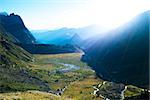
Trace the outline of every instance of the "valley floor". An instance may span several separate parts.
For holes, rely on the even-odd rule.
[[[37,76],[40,80],[44,81],[49,87],[50,89],[47,91],[42,91],[44,92],[37,90],[32,90],[21,92],[20,92],[0,93],[0,100],[49,100],[64,100],[68,99],[75,100],[94,100],[92,99],[99,100],[103,100],[105,95],[105,97],[110,97],[108,96],[107,95],[108,91],[107,90],[109,87],[109,92],[110,94],[112,84],[108,82],[109,84],[104,85],[100,88],[99,85],[104,83],[104,81],[96,77],[95,72],[88,66],[84,63],[80,61],[81,53],[70,53],[68,54],[64,54],[44,55],[34,55],[35,58],[34,61],[29,64],[28,68],[34,72],[33,74]],[[125,97],[138,95],[140,94],[142,90],[136,87],[130,86],[129,85],[127,89],[124,93]],[[95,87],[99,88],[97,92],[95,91],[94,87]],[[97,93],[103,93],[103,95],[99,94]],[[117,85],[112,85],[115,86]]]

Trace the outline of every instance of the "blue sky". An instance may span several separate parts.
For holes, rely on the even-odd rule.
[[[94,24],[98,24],[98,25],[110,28],[120,25],[124,23],[139,13],[144,12],[142,11],[150,10],[150,0],[0,0],[0,12],[14,13],[20,15],[24,21],[24,22],[29,29],[49,29],[65,27],[82,27]]]

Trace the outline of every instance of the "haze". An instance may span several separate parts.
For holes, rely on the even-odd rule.
[[[1,0],[0,3],[0,11],[4,11],[8,13],[14,13],[19,15],[23,18],[24,22],[29,29],[51,29],[65,27],[69,27],[73,28],[82,27],[95,24],[98,25],[111,29],[116,27],[126,22],[138,14],[147,10],[150,10],[150,1],[148,0],[112,0],[114,1],[108,0]]]

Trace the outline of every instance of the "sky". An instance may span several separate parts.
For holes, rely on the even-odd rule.
[[[147,10],[150,10],[150,0],[0,0],[0,12],[7,12],[8,14],[13,13],[20,15],[23,20],[25,24],[28,28],[33,30],[48,29],[54,29],[64,27],[75,28],[82,27],[90,25],[97,25],[105,27],[109,29],[114,28],[126,22],[135,16]]]

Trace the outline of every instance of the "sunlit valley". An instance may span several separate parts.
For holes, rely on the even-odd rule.
[[[14,0],[14,2],[6,0],[6,1],[0,1],[0,20],[0,100],[149,100],[150,92],[149,85],[149,50],[150,10],[148,5],[150,2],[145,0],[137,2],[137,6],[135,0],[131,1],[129,4],[125,1],[121,2],[118,0],[114,0],[114,2],[110,2],[102,0],[93,0],[93,3],[89,0],[73,0],[69,1],[65,0],[57,0],[55,1],[49,0],[41,1],[43,0],[20,1]],[[120,11],[116,8],[120,6],[123,11],[119,12]],[[107,12],[112,9],[113,14]],[[106,4],[111,7],[105,7]],[[136,5],[132,8],[132,4]],[[125,5],[129,5],[126,9]],[[4,8],[8,6],[8,10]],[[40,4],[44,4],[41,7]],[[53,7],[49,7],[50,4]],[[118,3],[119,5],[114,5]],[[127,10],[130,12],[125,12]]]

